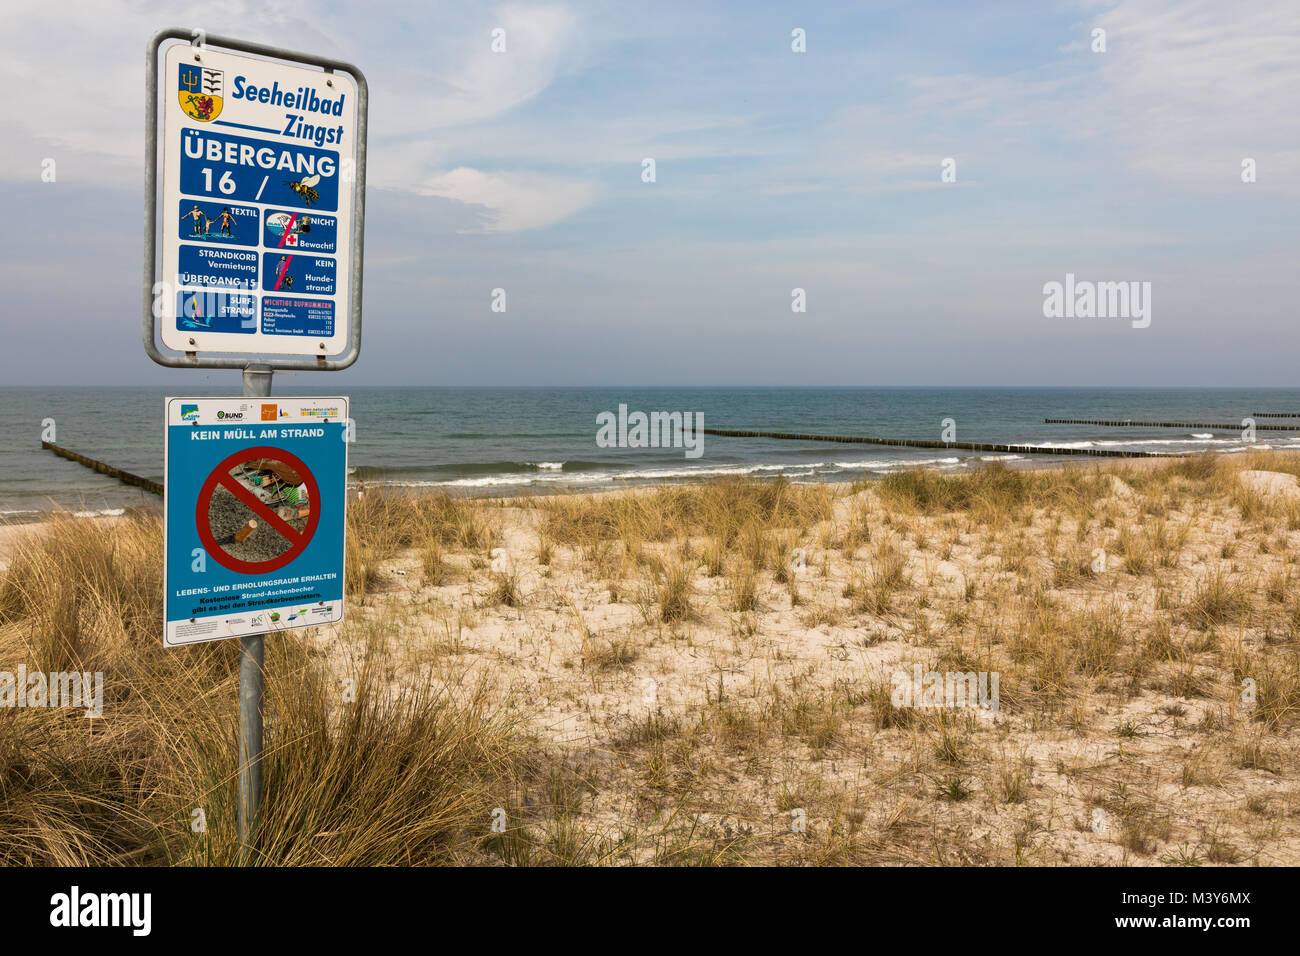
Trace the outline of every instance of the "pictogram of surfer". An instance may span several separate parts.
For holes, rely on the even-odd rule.
[[[185,326],[191,328],[211,328],[211,321],[205,318],[202,305],[197,294],[191,294],[188,300],[184,303],[183,312],[185,319]]]

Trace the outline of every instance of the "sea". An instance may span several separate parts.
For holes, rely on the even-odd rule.
[[[358,387],[346,391],[278,385],[277,395],[350,395],[356,437],[349,450],[349,482],[404,490],[497,496],[603,490],[735,476],[833,482],[854,481],[920,465],[961,473],[997,459],[1019,468],[1064,460],[1061,450],[1085,448],[1145,451],[1235,453],[1246,449],[1241,420],[1261,414],[1298,416],[1291,418],[1257,418],[1257,425],[1283,425],[1283,431],[1257,431],[1254,448],[1300,448],[1300,389],[1117,388],[753,387],[686,388]],[[36,521],[53,510],[112,515],[126,508],[157,506],[157,497],[41,449],[42,424],[52,418],[58,445],[159,482],[163,474],[163,398],[175,388],[0,388],[0,522]],[[1029,445],[1043,453],[1011,454],[704,435],[699,457],[689,457],[684,447],[602,447],[597,441],[601,414],[617,416],[622,405],[627,413],[677,412],[701,415],[705,428],[940,440],[946,424],[957,441]],[[1123,427],[1047,424],[1045,418],[1181,422],[1231,427]],[[205,388],[202,395],[239,395],[237,375],[230,390]]]

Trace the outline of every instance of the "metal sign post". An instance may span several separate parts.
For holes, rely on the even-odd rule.
[[[142,331],[146,355],[167,368],[241,368],[244,397],[269,397],[274,369],[338,371],[353,365],[360,353],[368,85],[360,69],[344,61],[173,27],[155,34],[146,55],[146,169]],[[264,633],[247,631],[280,615],[269,613],[226,622],[227,634],[192,637],[196,640],[240,636],[238,820],[242,862],[248,862],[255,847],[262,790]],[[312,530],[325,503],[312,499]],[[175,636],[168,608],[165,644]],[[335,613],[323,600],[315,611]],[[336,573],[342,588],[342,553]],[[193,624],[191,633],[202,635],[202,624]]]
[[[241,863],[247,863],[256,841],[256,827],[261,803],[262,779],[264,676],[264,634],[240,636],[239,743],[238,789],[238,830],[241,847]],[[270,396],[273,371],[270,367],[249,365],[243,371],[243,395],[249,397]]]

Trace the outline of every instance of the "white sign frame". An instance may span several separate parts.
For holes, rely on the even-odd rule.
[[[149,47],[149,122],[146,151],[145,351],[158,363],[175,367],[244,367],[252,361],[272,368],[337,370],[355,363],[360,347],[368,86],[361,71],[347,63],[175,28],[155,35]],[[303,217],[332,222],[318,250],[294,256],[268,241],[269,223],[279,211],[300,217],[281,238],[299,240]],[[202,236],[197,235],[198,218],[187,236],[181,207],[199,205],[207,216]],[[182,94],[181,80],[190,72],[201,76],[206,101]],[[276,290],[268,276],[299,284]],[[329,189],[311,179],[328,171]],[[282,265],[288,258],[293,275],[269,267]],[[162,46],[167,39],[191,39],[190,43]],[[322,317],[332,313],[332,329],[326,333]],[[239,215],[225,221],[218,206]],[[234,284],[253,279],[252,289]],[[158,350],[157,339],[175,354]],[[178,328],[178,310],[186,327]]]

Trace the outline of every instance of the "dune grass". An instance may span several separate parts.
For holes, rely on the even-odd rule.
[[[829,518],[833,493],[824,486],[795,485],[780,477],[769,481],[726,479],[697,486],[667,487],[642,492],[611,495],[549,498],[538,503],[545,517],[545,533],[554,541],[570,544],[581,544],[603,538],[657,542],[693,536],[709,536],[726,548],[745,538],[753,552],[755,535],[761,543],[763,533],[779,528],[804,527]]]
[[[0,865],[231,864],[239,859],[236,817],[238,643],[226,641],[168,650],[161,646],[161,526],[147,515],[102,526],[60,517],[20,542],[0,582],[0,669],[102,671],[105,685],[104,715],[97,719],[54,709],[0,708]],[[267,638],[265,802],[259,843],[251,862],[268,865],[387,865],[447,862],[476,851],[489,812],[506,791],[517,752],[513,724],[492,707],[481,686],[455,699],[428,688],[394,696],[373,660],[363,659],[348,688],[319,661],[302,631]]]

